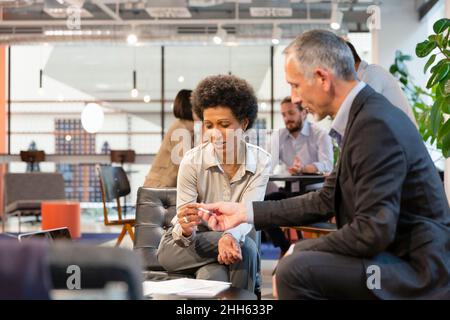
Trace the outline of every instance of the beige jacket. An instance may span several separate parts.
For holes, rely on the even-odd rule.
[[[172,156],[172,150],[177,146],[177,150],[181,150],[180,139],[180,130],[176,129],[186,129],[190,134],[190,149],[192,145],[194,130],[194,121],[176,119],[165,135],[159,150],[153,162],[150,170],[144,182],[144,187],[162,188],[169,187],[176,187],[177,177],[180,161],[173,161]],[[183,152],[187,152],[189,150],[184,149]]]

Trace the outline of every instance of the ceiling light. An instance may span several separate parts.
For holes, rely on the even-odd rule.
[[[213,42],[218,45],[222,43],[225,39],[227,35],[227,34],[226,30],[219,26],[217,30],[217,32],[213,38]]]
[[[131,91],[131,97],[136,98],[138,96],[137,83],[137,75],[136,70],[133,70],[133,87]]]
[[[150,95],[146,94],[143,99],[145,103],[149,103],[151,100],[151,99]]]
[[[137,43],[138,42],[138,38],[136,34],[134,33],[132,33],[128,35],[127,39],[127,43],[131,45],[133,45]]]
[[[153,18],[190,18],[192,17],[190,11],[186,8],[147,8],[146,10],[149,15]]]
[[[258,18],[265,17],[291,17],[293,14],[293,9],[289,7],[290,8],[284,7],[286,8],[278,7],[250,7],[250,16],[253,17],[260,17]]]
[[[103,126],[104,114],[102,107],[96,103],[90,103],[85,106],[82,112],[81,117],[81,122],[84,129],[89,133],[95,133],[99,131]]]
[[[331,12],[331,19],[330,26],[333,30],[337,30],[340,29],[342,23],[343,17],[343,13],[338,7],[338,3],[332,3]]]
[[[274,25],[272,32],[272,44],[277,45],[279,44],[282,37],[282,29],[279,27]]]
[[[184,79],[185,80],[183,76],[182,75],[178,77],[178,82],[182,83],[183,81],[184,83]]]
[[[133,98],[137,98],[139,94],[138,90],[134,88],[133,88],[130,93],[131,97]]]
[[[39,71],[39,89],[42,89],[43,87],[43,71],[41,68]]]
[[[153,18],[191,18],[192,16],[188,8],[186,0],[153,0],[151,1],[146,1],[145,9],[148,14]]]

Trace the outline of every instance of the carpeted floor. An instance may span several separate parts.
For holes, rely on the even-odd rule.
[[[280,249],[276,247],[275,247],[270,243],[262,243],[261,246],[261,258],[267,260],[278,260],[279,258],[280,253]]]
[[[117,239],[119,235],[118,233],[82,233],[81,238],[80,238],[74,241],[84,243],[98,244],[102,244],[109,241]]]

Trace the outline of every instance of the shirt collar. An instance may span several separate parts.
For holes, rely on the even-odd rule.
[[[358,71],[362,70],[361,71],[367,68],[368,67],[368,63],[366,62],[367,61],[361,60],[359,64],[357,72]]]
[[[342,103],[331,125],[331,129],[333,129],[340,134],[341,138],[343,138],[348,121],[349,116],[352,104],[354,100],[360,91],[364,88],[366,84],[360,80],[357,85],[350,91]]]
[[[309,122],[305,117],[305,120],[304,120],[302,129],[300,133],[301,133],[301,135],[305,136],[309,136],[310,134],[310,126]]]
[[[253,148],[249,148],[248,144],[245,141],[241,140],[240,145],[243,151],[239,153],[238,158],[239,163],[245,164],[245,170],[251,172],[253,175],[256,171],[257,162],[256,156],[253,151]],[[214,147],[211,142],[207,142],[203,150],[203,158],[204,168],[208,169],[212,167],[217,167],[221,168],[219,160],[215,151]]]

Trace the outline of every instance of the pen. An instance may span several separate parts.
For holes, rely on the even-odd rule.
[[[214,211],[207,210],[203,208],[197,208],[198,210],[203,212],[206,213],[216,215],[220,215],[220,213],[216,210],[212,210]]]

